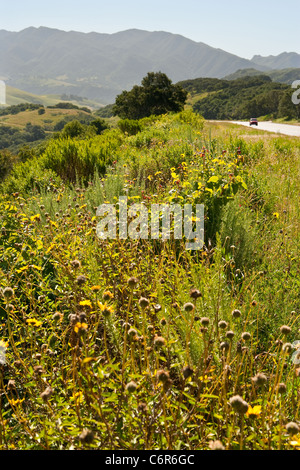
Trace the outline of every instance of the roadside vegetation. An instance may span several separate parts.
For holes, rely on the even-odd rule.
[[[0,195],[0,449],[81,449],[277,450],[300,448],[300,369],[296,342],[300,341],[299,204],[300,180],[300,139],[280,137],[227,124],[211,124],[190,110],[137,120],[122,119],[112,128],[91,133],[90,125],[82,129],[78,124],[18,156],[1,180]],[[205,245],[200,251],[186,250],[186,239],[101,239],[97,234],[97,207],[104,203],[115,204],[118,213],[120,196],[127,196],[129,205],[142,202],[150,211],[151,203],[205,204]]]

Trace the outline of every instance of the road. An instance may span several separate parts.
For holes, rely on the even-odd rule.
[[[242,125],[250,128],[251,127],[258,130],[263,130],[279,134],[300,137],[300,126],[296,125],[274,123],[270,121],[266,121],[258,122],[258,126],[251,126],[250,127],[249,122],[239,121],[227,121],[232,123]]]

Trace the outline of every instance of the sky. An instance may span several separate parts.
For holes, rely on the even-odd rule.
[[[19,31],[31,26],[43,26],[70,31],[113,33],[133,28],[151,31],[165,31],[184,36],[197,42],[201,42],[248,59],[256,55],[277,55],[285,51],[300,53],[299,31],[300,27],[300,0],[150,0],[0,0],[0,29],[11,31]]]

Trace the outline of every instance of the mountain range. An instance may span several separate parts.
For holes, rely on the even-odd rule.
[[[144,76],[150,71],[166,73],[173,82],[202,77],[222,78],[234,73],[240,69],[255,69],[262,72],[267,72],[273,69],[282,69],[300,67],[300,54],[293,52],[268,57],[254,56],[252,60],[245,59],[220,49],[214,48],[204,43],[191,40],[183,36],[162,31],[151,32],[137,29],[132,29],[112,34],[95,33],[84,33],[73,31],[66,32],[61,30],[43,27],[30,27],[18,32],[0,30],[0,78],[12,87],[39,95],[77,95],[104,105],[114,102],[116,95],[125,90],[131,89],[133,85],[139,84]]]

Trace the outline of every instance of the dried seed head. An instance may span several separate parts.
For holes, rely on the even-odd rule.
[[[230,346],[228,342],[224,341],[225,342],[221,342],[220,347],[221,350],[225,352],[226,350],[227,352]]]
[[[136,336],[137,335],[137,331],[133,328],[130,328],[127,333],[130,338],[132,338]]]
[[[10,379],[7,384],[7,388],[8,390],[12,390],[15,389],[15,381],[16,380]]]
[[[187,379],[193,375],[194,371],[190,366],[185,366],[182,371],[184,378]]]
[[[40,375],[44,373],[44,370],[42,366],[40,365],[35,365],[37,366],[33,366],[35,367],[33,368],[36,375]]]
[[[290,327],[286,325],[282,325],[280,328],[280,332],[284,335],[286,336],[291,332],[291,328]]]
[[[188,302],[186,303],[185,303],[183,307],[186,312],[190,312],[194,310],[195,307],[193,303],[189,302]]]
[[[14,296],[14,292],[12,288],[8,287],[5,287],[2,292],[5,299],[7,300],[13,297]]]
[[[203,326],[208,326],[210,321],[211,320],[207,317],[202,317],[200,321]]]
[[[241,311],[237,309],[234,309],[232,312],[232,317],[235,319],[240,318],[241,314]]]
[[[147,298],[143,297],[142,296],[139,300],[139,304],[142,309],[146,309],[144,308],[148,307],[149,304],[149,300]]]
[[[159,371],[158,369],[156,376],[158,381],[164,383],[168,381],[169,379],[169,375],[168,371],[166,371],[162,369],[160,369]]]
[[[285,343],[284,345],[283,343],[282,349],[284,352],[289,353],[293,350],[293,345],[290,343]]]
[[[236,396],[231,397],[229,401],[230,404],[234,410],[235,411],[238,413],[243,414],[247,412],[249,406],[245,400],[240,396],[238,395],[234,395]]]
[[[40,395],[40,396],[43,400],[44,401],[46,402],[50,397],[53,393],[53,389],[51,387],[47,387]]]
[[[284,394],[286,392],[287,388],[285,383],[279,383],[277,386],[277,390],[279,394]]]
[[[62,313],[58,312],[56,312],[52,315],[52,319],[56,322],[60,321],[60,319],[61,321],[63,317]]]
[[[241,336],[244,341],[246,341],[250,340],[251,336],[252,335],[248,332],[243,332]]]
[[[251,380],[256,386],[260,387],[264,386],[267,382],[267,378],[265,374],[261,373],[257,373]]]
[[[160,324],[163,326],[165,326],[167,323],[166,318],[164,317],[160,320]]]
[[[147,404],[143,402],[141,402],[139,403],[137,408],[140,413],[145,413],[148,409]]]
[[[154,346],[157,348],[163,347],[165,344],[165,339],[161,336],[155,336],[154,341]]]
[[[219,321],[218,325],[220,329],[226,329],[228,325],[226,321],[222,320],[220,321]]]
[[[91,430],[87,429],[84,429],[80,435],[78,437],[81,443],[82,442],[84,444],[90,444],[93,442],[94,438],[94,434]]]
[[[202,297],[202,293],[197,289],[196,288],[192,288],[190,291],[190,297],[196,300],[197,299],[201,297]]]
[[[76,280],[77,284],[81,286],[81,285],[85,284],[87,280],[86,276],[82,275],[78,275],[80,276],[77,276]]]
[[[130,393],[134,393],[136,391],[137,387],[137,386],[136,382],[132,380],[128,383],[127,383],[126,387],[125,387],[128,392]]]
[[[71,261],[71,266],[75,269],[77,269],[81,267],[81,262],[79,260],[75,259],[76,260]]]
[[[210,441],[209,444],[209,448],[212,450],[225,450],[225,448],[221,442],[222,441],[216,440],[214,441]]]
[[[153,306],[155,312],[158,313],[162,308],[160,304],[155,304],[154,307]]]
[[[231,338],[232,340],[235,334],[232,330],[230,330],[226,332],[226,337],[231,340]]]
[[[298,434],[300,430],[298,424],[294,422],[290,422],[286,425],[286,429],[288,433],[288,434],[293,435]]]
[[[135,277],[130,277],[127,282],[128,282],[129,287],[132,289],[134,289],[138,283],[140,281]]]

